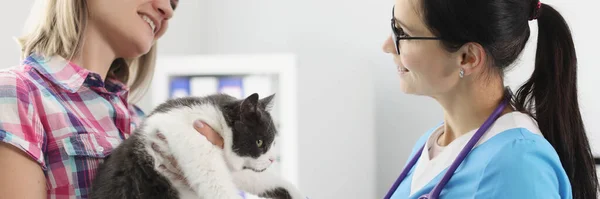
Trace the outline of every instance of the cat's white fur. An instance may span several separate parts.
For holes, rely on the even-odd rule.
[[[227,125],[222,113],[214,104],[203,104],[192,107],[175,108],[165,113],[157,113],[147,118],[142,130],[144,137],[147,152],[155,161],[155,170],[160,171],[159,166],[167,161],[151,148],[152,143],[156,143],[163,152],[167,152],[175,158],[191,188],[183,183],[173,185],[179,191],[181,199],[228,199],[241,198],[238,189],[257,195],[271,189],[279,187],[286,189],[294,199],[306,199],[295,186],[269,171],[257,172],[242,169],[245,165],[259,170],[268,168],[272,162],[268,159],[274,158],[272,150],[257,159],[240,157],[232,151],[232,130]],[[201,120],[210,126],[224,138],[224,149],[215,146],[193,128],[194,120]],[[156,134],[157,130],[166,137],[167,143],[160,140]],[[171,182],[175,181],[169,173],[161,172],[165,177],[170,178]]]

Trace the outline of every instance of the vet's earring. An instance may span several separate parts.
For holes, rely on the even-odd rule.
[[[459,77],[462,78],[464,77],[464,69],[461,68],[459,72]]]

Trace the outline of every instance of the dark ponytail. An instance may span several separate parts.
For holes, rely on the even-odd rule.
[[[517,92],[517,104],[521,110],[531,110],[537,120],[540,129],[545,138],[553,145],[559,156],[572,185],[574,199],[597,199],[598,184],[595,166],[579,109],[577,87],[577,59],[571,32],[565,20],[555,9],[548,5],[542,4],[538,21],[539,30],[534,72],[531,77]]]
[[[432,33],[441,39],[443,45],[449,52],[454,52],[467,43],[472,42],[480,44],[485,50],[493,70],[502,77],[506,69],[518,58],[525,46],[530,35],[529,20],[537,18],[539,27],[535,69],[531,77],[516,93],[514,106],[520,111],[527,113],[535,118],[543,135],[552,145],[557,152],[563,166],[570,180],[574,199],[597,199],[598,184],[595,166],[579,109],[577,93],[576,55],[572,37],[569,27],[561,15],[549,5],[539,4],[539,0],[462,0],[458,1],[436,0],[422,0],[422,16],[427,26]]]

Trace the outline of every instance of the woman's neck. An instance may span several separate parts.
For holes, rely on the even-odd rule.
[[[71,61],[80,66],[100,75],[103,81],[105,80],[108,72],[112,63],[116,58],[115,52],[108,43],[103,37],[97,30],[93,30],[94,26],[88,26],[85,30],[83,41],[83,45],[81,50]]]
[[[504,89],[500,79],[495,83],[485,83],[481,84],[477,83],[471,84],[473,86],[463,86],[443,96],[434,98],[440,103],[444,110],[444,128],[443,134],[439,136],[438,143],[442,146],[446,146],[459,137],[481,126],[501,102],[504,96]],[[508,106],[503,112],[503,114],[513,110]]]

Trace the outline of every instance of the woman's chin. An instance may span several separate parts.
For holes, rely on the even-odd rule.
[[[414,86],[416,85],[412,85],[405,83],[407,82],[401,82],[400,89],[404,94],[412,95],[423,96],[428,96],[427,93],[424,93],[423,90],[418,89],[415,87]]]
[[[141,43],[138,47],[137,51],[135,52],[134,52],[137,56],[138,57],[142,55],[147,54],[151,49],[154,43],[154,42],[152,39],[149,43],[149,41],[145,41]]]
[[[400,89],[403,93],[408,94],[413,94],[414,92],[413,86],[410,83],[412,82],[407,82],[406,79],[400,78]]]
[[[414,94],[413,89],[412,89],[406,85],[405,84],[403,81],[400,86],[400,91],[404,93],[405,94]]]
[[[135,45],[132,45],[132,47],[126,51],[122,53],[120,57],[129,58],[137,58],[148,53],[151,50],[153,43],[154,42],[150,43],[146,42],[142,43],[141,42]]]

